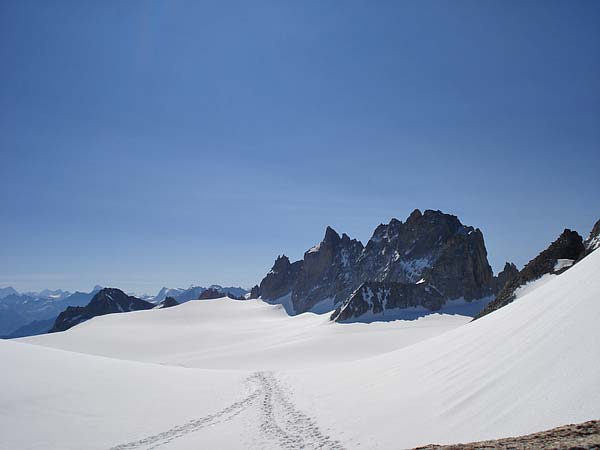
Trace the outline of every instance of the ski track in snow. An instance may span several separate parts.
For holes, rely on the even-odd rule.
[[[344,450],[342,446],[338,441],[332,439],[321,431],[314,420],[297,409],[294,404],[285,394],[278,381],[272,372],[255,372],[245,380],[247,384],[253,392],[244,398],[215,413],[193,420],[160,433],[132,442],[115,446],[109,450],[155,449],[166,446],[174,440],[209,426],[230,421],[256,403],[258,403],[261,421],[258,425],[264,437],[268,440],[277,442],[278,448],[293,450],[292,449]]]

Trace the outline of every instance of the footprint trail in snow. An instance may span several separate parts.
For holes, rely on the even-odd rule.
[[[113,447],[109,450],[155,449],[169,446],[171,442],[188,434],[200,431],[206,427],[231,421],[252,406],[257,405],[261,414],[257,416],[253,415],[253,419],[261,421],[257,425],[261,432],[261,437],[283,449],[302,449],[343,450],[342,445],[321,431],[314,420],[297,409],[293,403],[285,394],[273,373],[269,372],[256,372],[246,380],[252,392],[246,397],[215,413],[193,420],[160,433],[146,437],[142,439]]]

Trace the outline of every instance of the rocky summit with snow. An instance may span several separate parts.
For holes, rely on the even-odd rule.
[[[409,306],[422,306],[435,311],[448,301],[456,299],[475,300],[495,294],[497,284],[488,261],[483,235],[479,229],[462,224],[456,216],[432,210],[421,211],[417,209],[403,222],[393,218],[388,224],[379,225],[366,245],[328,227],[323,240],[305,253],[302,260],[291,263],[285,255],[278,257],[272,268],[252,294],[272,303],[291,302],[291,311],[296,314],[309,311],[322,302],[329,302],[337,308],[332,317],[336,320],[346,320],[370,312],[376,314],[384,310]]]
[[[95,317],[113,313],[126,312],[151,309],[157,306],[139,298],[127,295],[119,289],[111,288],[104,288],[97,293],[86,306],[82,307],[78,306],[69,306],[58,316],[53,326],[48,332],[54,332],[65,331],[78,324]]]
[[[554,275],[562,273],[585,255],[586,249],[584,245],[582,237],[576,232],[566,228],[557,239],[547,248],[532,260],[520,271],[515,273],[513,268],[509,266],[510,274],[502,277],[508,278],[493,301],[488,304],[476,317],[481,317],[510,303],[516,299],[518,290],[529,283],[534,282],[547,275]]]

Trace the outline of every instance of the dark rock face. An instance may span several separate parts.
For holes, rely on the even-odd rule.
[[[558,239],[525,266],[517,275],[513,276],[507,282],[497,295],[494,301],[490,302],[475,318],[479,318],[504,306],[515,300],[515,292],[519,287],[537,279],[546,274],[558,274],[563,272],[580,258],[585,251],[582,238],[577,232],[565,229]]]
[[[180,303],[174,298],[170,296],[168,296],[162,301],[154,308],[161,309],[167,308],[179,305]]]
[[[261,288],[257,285],[253,286],[255,287],[252,287],[249,298],[251,299],[255,299],[259,298],[261,294],[260,289]]]
[[[589,254],[600,247],[600,220],[598,220],[593,227],[588,238],[584,241],[585,251],[585,255]]]
[[[209,288],[202,292],[198,298],[198,300],[204,300],[221,298],[225,296],[225,294],[218,290],[214,288]]]
[[[53,332],[64,331],[78,324],[97,316],[113,313],[152,309],[155,305],[135,297],[129,296],[119,289],[111,288],[104,288],[94,295],[94,296],[86,307],[74,306],[70,306],[65,310],[59,314],[53,326],[49,332]]]
[[[495,289],[494,289],[496,293],[500,292],[508,282],[518,275],[519,271],[514,263],[506,262],[504,267],[502,271],[497,275],[495,282]]]
[[[363,246],[359,241],[351,239],[344,233],[341,238],[332,228],[327,227],[324,239],[321,243],[304,253],[304,257],[292,295],[292,304],[296,312],[308,311],[319,302],[328,298],[333,298],[336,303],[344,301],[359,284],[358,273],[353,270],[353,266],[363,251]]]
[[[366,246],[344,234],[340,237],[334,230],[328,227],[322,242],[305,253],[303,260],[291,264],[286,256],[278,258],[272,270],[260,284],[261,298],[268,300],[276,300],[290,293],[294,312],[299,313],[307,311],[322,300],[333,299],[334,305],[350,301],[351,296],[364,282],[392,283],[387,287],[395,293],[399,289],[394,283],[419,284],[418,288],[406,288],[406,292],[414,292],[416,296],[422,293],[422,304],[428,304],[435,308],[438,302],[432,302],[424,289],[427,285],[441,297],[442,303],[449,299],[463,298],[467,300],[477,299],[494,293],[494,281],[488,261],[482,233],[477,229],[461,224],[457,217],[437,211],[428,210],[423,213],[416,209],[404,223],[396,219],[378,226]],[[388,307],[397,307],[395,302],[391,301]],[[403,294],[405,298],[412,294]]]
[[[439,310],[446,299],[433,287],[424,283],[416,284],[393,282],[365,282],[331,315],[330,320],[342,322],[359,317],[369,312],[380,315],[384,310],[413,307],[421,305],[431,310]]]
[[[300,269],[302,265],[302,261],[291,264],[287,255],[280,255],[276,260],[271,270],[260,283],[259,289],[263,298],[268,300],[272,300],[280,298],[290,293],[296,283]]]

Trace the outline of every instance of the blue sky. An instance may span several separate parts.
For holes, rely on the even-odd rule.
[[[393,217],[403,220],[415,208],[441,209],[482,230],[495,272],[509,259],[522,266],[568,226],[586,235],[600,215],[600,3],[591,1],[463,1],[149,2],[42,2],[0,1],[0,209],[0,286],[12,285],[21,290],[46,288],[89,289],[97,283],[150,293],[162,286],[218,283],[250,286],[260,280],[280,252],[295,259],[321,239],[327,224],[366,243],[376,225]]]

